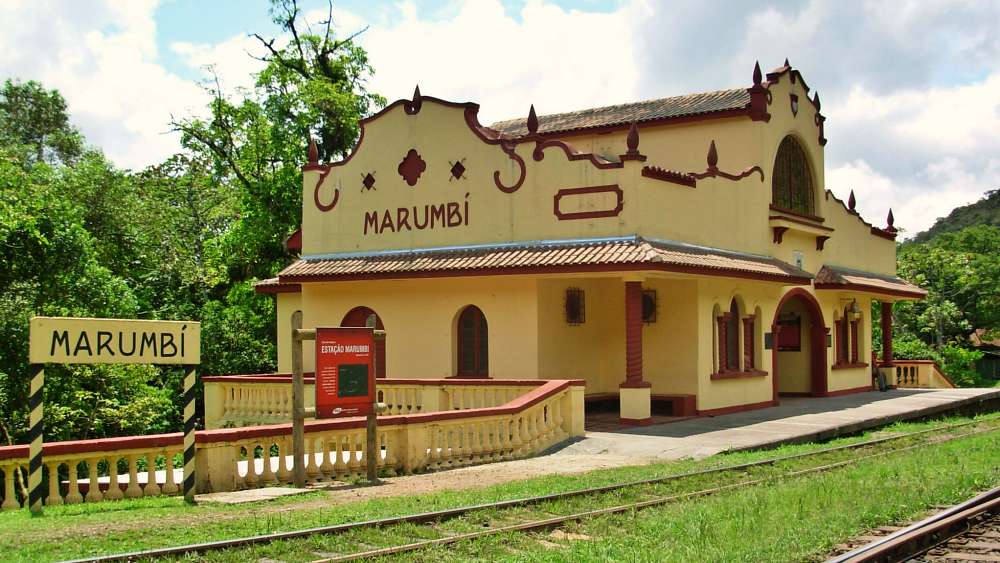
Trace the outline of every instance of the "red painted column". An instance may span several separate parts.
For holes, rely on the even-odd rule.
[[[635,281],[625,281],[625,322],[626,352],[626,377],[622,387],[635,388],[650,387],[651,384],[643,380],[642,309],[642,283]]]
[[[748,372],[753,370],[755,366],[754,349],[754,329],[755,317],[752,315],[743,319],[744,360],[744,364],[743,371]]]
[[[851,363],[856,364],[860,362],[859,349],[858,351],[859,335],[858,319],[854,319],[850,321],[850,340],[851,346],[850,359]]]
[[[893,331],[892,316],[892,302],[881,302],[881,319],[882,341],[882,367],[889,367],[893,366],[892,331]]]
[[[718,352],[719,356],[718,362],[718,366],[719,373],[727,371],[733,366],[728,366],[728,323],[727,321],[729,313],[722,313],[717,319]]]

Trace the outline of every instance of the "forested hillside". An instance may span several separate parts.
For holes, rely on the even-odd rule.
[[[972,364],[983,355],[972,348],[970,337],[976,329],[985,330],[988,338],[1000,334],[1000,228],[990,225],[974,225],[955,232],[947,232],[923,242],[905,242],[899,246],[896,268],[900,276],[928,290],[925,300],[898,303],[894,308],[895,321],[894,344],[895,355],[901,358],[938,360],[952,380],[961,385],[992,385],[993,382],[981,380]]]
[[[72,111],[60,93],[35,82],[5,77],[0,97],[0,440],[24,443],[27,428],[27,321],[34,315],[201,320],[203,373],[248,373],[274,370],[274,304],[253,294],[252,281],[271,276],[290,259],[282,243],[300,221],[301,172],[310,136],[317,140],[322,158],[337,158],[354,145],[358,119],[384,104],[383,98],[365,91],[364,84],[371,71],[364,51],[348,40],[339,40],[328,25],[319,35],[306,31],[294,0],[273,0],[272,15],[285,37],[259,39],[270,54],[253,90],[235,97],[210,86],[212,101],[201,117],[187,117],[165,125],[183,133],[180,153],[142,171],[119,170],[73,126]],[[181,374],[175,370],[144,366],[52,367],[46,370],[45,440],[78,439],[179,430]]]
[[[941,234],[959,231],[967,227],[979,225],[991,225],[1000,228],[1000,190],[994,190],[986,193],[983,198],[974,203],[953,209],[946,217],[939,218],[931,228],[916,235],[913,240],[917,242],[927,242]]]

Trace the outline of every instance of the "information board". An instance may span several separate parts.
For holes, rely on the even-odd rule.
[[[358,327],[344,327],[328,328],[316,327],[315,400],[317,418],[330,418],[368,415],[371,411],[375,396],[375,387],[373,363],[374,355],[374,328]]]

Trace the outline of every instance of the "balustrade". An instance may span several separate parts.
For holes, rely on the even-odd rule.
[[[379,417],[376,464],[382,474],[391,475],[464,466],[535,455],[572,435],[583,435],[583,387],[580,381],[539,381],[515,385],[407,384],[381,386],[380,393],[393,414]],[[163,435],[52,443],[44,445],[44,477],[47,481],[47,505],[69,504],[177,494],[182,477],[182,433]],[[199,492],[221,492],[290,483],[292,479],[291,424],[198,431],[196,443],[197,488]],[[304,465],[309,482],[340,481],[363,477],[367,465],[364,418],[306,421]],[[22,445],[0,447],[1,510],[23,507],[28,448]],[[223,396],[226,407],[235,416],[284,412],[281,385],[264,385],[258,388],[238,389],[234,385]]]
[[[47,485],[46,504],[50,506],[149,496],[174,495],[179,493],[181,444],[179,439],[177,447],[168,449],[160,447],[109,452],[84,451],[78,454],[65,453],[44,456],[43,478]],[[4,473],[3,499],[0,508],[5,510],[19,508],[24,504],[27,469],[26,460],[16,459],[0,460],[0,472]],[[18,468],[22,471],[22,476],[17,475]]]

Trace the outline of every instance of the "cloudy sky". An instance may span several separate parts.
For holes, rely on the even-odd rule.
[[[354,0],[336,3],[336,19],[342,34],[368,28],[360,37],[377,72],[368,86],[391,100],[409,96],[418,81],[423,93],[454,100],[480,102],[483,123],[526,114],[529,103],[546,113],[750,84],[755,59],[769,70],[788,58],[821,97],[827,121],[827,186],[843,197],[853,188],[864,216],[880,225],[891,205],[899,226],[915,234],[956,206],[977,200],[987,190],[1000,188],[1000,2],[915,0],[722,2],[714,0],[581,0],[457,0],[384,2]],[[75,124],[119,166],[138,169],[159,161],[178,150],[178,136],[169,131],[169,119],[202,112],[207,98],[199,86],[211,65],[231,92],[248,85],[259,64],[247,54],[261,52],[247,32],[274,35],[265,0],[3,0],[0,7],[0,76],[39,80],[66,96]],[[325,0],[300,0],[316,22],[325,11]]]

